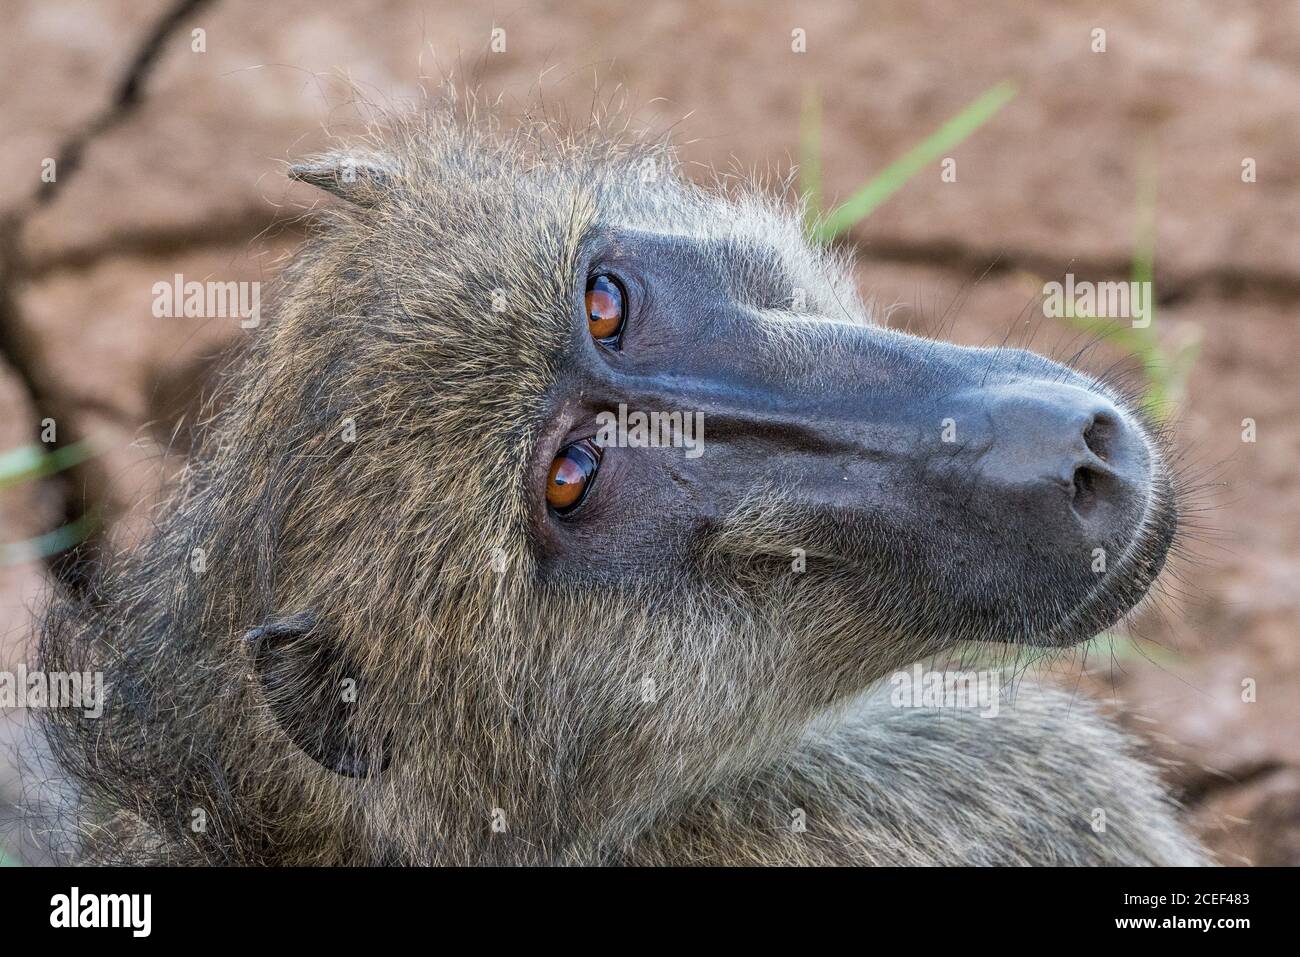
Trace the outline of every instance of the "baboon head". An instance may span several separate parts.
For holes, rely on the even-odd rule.
[[[106,723],[64,754],[85,766],[90,794],[141,817],[170,844],[209,860],[559,860],[611,853],[675,804],[775,755],[815,716],[901,665],[966,639],[1063,647],[1091,636],[1129,610],[1159,573],[1176,522],[1170,482],[1157,447],[1130,408],[1092,379],[1025,350],[954,346],[873,325],[843,257],[806,241],[798,213],[753,187],[688,183],[665,148],[497,132],[437,115],[294,168],[293,175],[335,194],[317,235],[287,273],[277,313],[251,335],[250,354],[226,379],[230,398],[154,543],[107,575],[84,606],[50,619],[45,646],[52,661],[92,646],[111,679]]]

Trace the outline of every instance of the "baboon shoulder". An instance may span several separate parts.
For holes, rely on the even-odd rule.
[[[646,836],[629,854],[630,861],[645,863],[899,865],[1184,865],[1204,863],[1204,852],[1185,833],[1153,770],[1137,758],[1135,742],[1079,697],[1026,684],[995,718],[951,710],[893,708],[879,691],[858,700],[844,721],[808,733],[787,759],[718,789],[664,827]]]

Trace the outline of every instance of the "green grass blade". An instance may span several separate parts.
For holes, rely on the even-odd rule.
[[[0,544],[0,566],[42,559],[59,553],[80,543],[98,527],[98,519],[94,514],[87,513],[75,521],[45,534],[20,542],[9,544]]]
[[[962,142],[1000,111],[1018,93],[1015,84],[1005,80],[984,93],[939,129],[877,175],[827,217],[814,231],[813,238],[820,242],[829,242],[853,227],[888,199],[916,174]]]
[[[1101,339],[1145,361],[1150,349],[1148,338],[1143,330],[1120,324],[1114,319],[1096,317],[1080,313],[1063,317],[1065,321],[1074,328],[1087,335]]]
[[[92,457],[94,453],[87,441],[82,441],[50,451],[42,446],[33,444],[19,447],[0,454],[0,489],[48,476],[76,466]]]
[[[1157,177],[1155,160],[1152,147],[1149,142],[1144,146],[1139,167],[1139,180],[1136,200],[1134,250],[1132,265],[1132,279],[1139,282],[1154,282],[1155,232],[1156,189]]]
[[[799,169],[799,189],[807,204],[805,229],[811,230],[822,210],[821,135],[821,102],[815,87],[811,83],[806,87],[801,115],[801,128],[800,132],[801,158]]]
[[[1143,287],[1151,291],[1145,302],[1145,315],[1141,317],[1146,320],[1143,330],[1151,343],[1155,344],[1154,323],[1155,306],[1154,277],[1156,192],[1157,172],[1153,145],[1148,138],[1142,148],[1139,162],[1137,195],[1135,205],[1134,242],[1131,275],[1132,281],[1147,284]]]
[[[1182,403],[1189,375],[1200,353],[1201,329],[1188,323],[1179,330],[1182,345],[1168,341],[1163,344],[1155,332],[1155,270],[1157,166],[1153,145],[1148,141],[1143,145],[1140,157],[1134,220],[1134,243],[1130,278],[1149,292],[1143,297],[1145,323],[1139,326],[1125,325],[1115,319],[1105,319],[1074,312],[1069,302],[1064,320],[1076,329],[1109,342],[1139,361],[1146,383],[1142,405],[1157,420],[1166,421]]]
[[[1123,668],[1137,661],[1146,661],[1164,668],[1173,668],[1183,661],[1182,655],[1175,649],[1161,645],[1149,640],[1144,640],[1113,632],[1103,632],[1079,646],[1086,654],[1102,656],[1102,660],[1116,663]]]

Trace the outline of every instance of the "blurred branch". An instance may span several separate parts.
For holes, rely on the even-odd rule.
[[[65,397],[40,345],[39,338],[24,320],[15,291],[29,275],[20,239],[27,217],[33,209],[51,202],[80,168],[86,149],[93,140],[127,120],[140,105],[146,85],[169,40],[182,23],[211,0],[178,0],[159,18],[137,46],[107,105],[56,148],[54,181],[41,181],[26,201],[0,215],[0,358],[12,365],[34,404],[38,420],[53,419],[63,440],[72,439],[71,444],[54,448],[54,468],[37,476],[44,478],[57,474],[62,484],[66,526],[39,540],[24,544],[47,556],[53,553],[41,550],[62,542],[84,545],[83,537],[99,524],[89,517],[101,510],[97,504],[107,497],[109,484],[99,465],[89,456],[82,457],[77,439],[75,404]],[[81,584],[74,555],[51,563],[52,573],[74,590]],[[24,460],[34,464],[30,451],[16,450],[6,462],[11,469]],[[74,543],[69,528],[79,535]],[[48,468],[49,462],[34,467]]]
[[[142,102],[142,90],[161,55],[167,41],[182,21],[199,11],[211,0],[179,0],[157,22],[138,47],[116,88],[115,93],[103,110],[63,142],[56,152],[55,160],[57,175],[53,182],[41,183],[31,198],[39,206],[48,203],[80,167],[84,151],[90,142],[127,119]]]

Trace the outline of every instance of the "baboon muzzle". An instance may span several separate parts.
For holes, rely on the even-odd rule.
[[[1006,640],[1075,641],[1105,627],[1140,598],[1162,564],[1175,524],[1172,497],[1155,452],[1135,417],[1082,376],[1041,356],[1021,350],[965,348],[862,325],[785,318],[759,322],[724,311],[667,368],[606,370],[585,394],[592,408],[671,409],[703,414],[704,448],[696,460],[648,449],[610,449],[625,493],[652,507],[688,510],[700,529],[724,526],[736,540],[735,526],[762,512],[763,540],[862,570],[876,579],[931,593],[945,614],[987,623],[987,636]],[[662,510],[660,524],[675,522]]]

